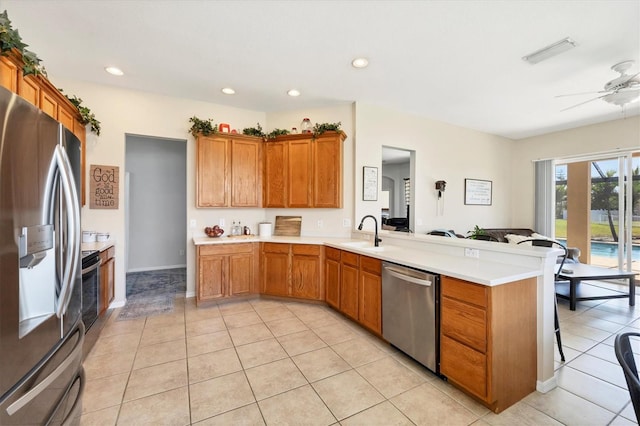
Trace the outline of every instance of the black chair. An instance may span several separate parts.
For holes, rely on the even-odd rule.
[[[541,239],[527,239],[519,242],[516,244],[522,244],[529,243],[533,246],[553,248],[560,248],[564,253],[558,257],[558,264],[554,278],[555,283],[562,282],[559,279],[559,275],[567,258],[568,252],[567,248],[563,245],[555,240]],[[557,298],[554,294],[554,319],[555,333],[558,347],[561,357],[561,361],[565,362],[565,357],[563,351],[561,337],[557,303]]]
[[[640,337],[640,333],[634,332],[620,333],[616,336],[614,344],[614,350],[619,363],[622,367],[627,384],[636,417],[636,420],[640,422],[640,381],[638,377],[638,373],[629,337],[631,336]]]

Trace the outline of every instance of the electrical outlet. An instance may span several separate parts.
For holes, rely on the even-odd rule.
[[[195,219],[191,219],[190,222],[190,228],[196,228],[197,224]]]
[[[351,226],[351,220],[348,218],[343,218],[343,227],[348,228],[352,227]]]
[[[219,221],[219,225],[220,227],[224,227],[225,225],[225,220],[224,218],[220,218]]]
[[[318,228],[322,228],[323,226],[323,220],[318,220],[317,222],[317,226]]]
[[[465,255],[466,257],[479,258],[479,249],[465,248]]]

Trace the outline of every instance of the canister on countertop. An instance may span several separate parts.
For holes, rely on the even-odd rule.
[[[262,237],[268,237],[272,236],[272,223],[270,222],[263,222],[259,223],[259,235]]]
[[[96,242],[97,240],[97,233],[94,231],[83,231],[82,234],[82,241],[83,243],[87,243]]]

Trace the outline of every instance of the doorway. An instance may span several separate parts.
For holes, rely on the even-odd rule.
[[[381,222],[384,227],[383,229],[405,232],[411,232],[414,228],[413,223],[412,210],[414,203],[414,191],[411,181],[411,177],[413,173],[412,166],[414,159],[415,151],[382,146],[382,190],[381,195],[382,201]]]
[[[171,298],[185,295],[186,289],[186,140],[161,138],[127,134],[125,142],[126,241],[127,252],[126,265],[126,299],[165,296]]]

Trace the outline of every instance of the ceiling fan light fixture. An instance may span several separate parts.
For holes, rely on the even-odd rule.
[[[368,59],[361,57],[362,58],[357,58],[353,59],[352,64],[353,67],[358,69],[365,68],[367,67],[369,63]]]
[[[292,97],[296,97],[300,96],[301,92],[295,89],[290,89],[287,93],[288,95]]]
[[[228,95],[231,95],[235,94],[235,90],[234,89],[229,87],[226,87],[221,89],[221,92]]]
[[[119,68],[112,66],[107,66],[106,68],[105,66],[105,71],[110,74],[116,76],[123,76],[124,74],[124,72]]]
[[[575,47],[576,45],[575,41],[569,37],[567,37],[550,45],[538,50],[521,58],[525,61],[531,64],[536,64],[542,61],[559,54],[569,50]]]

